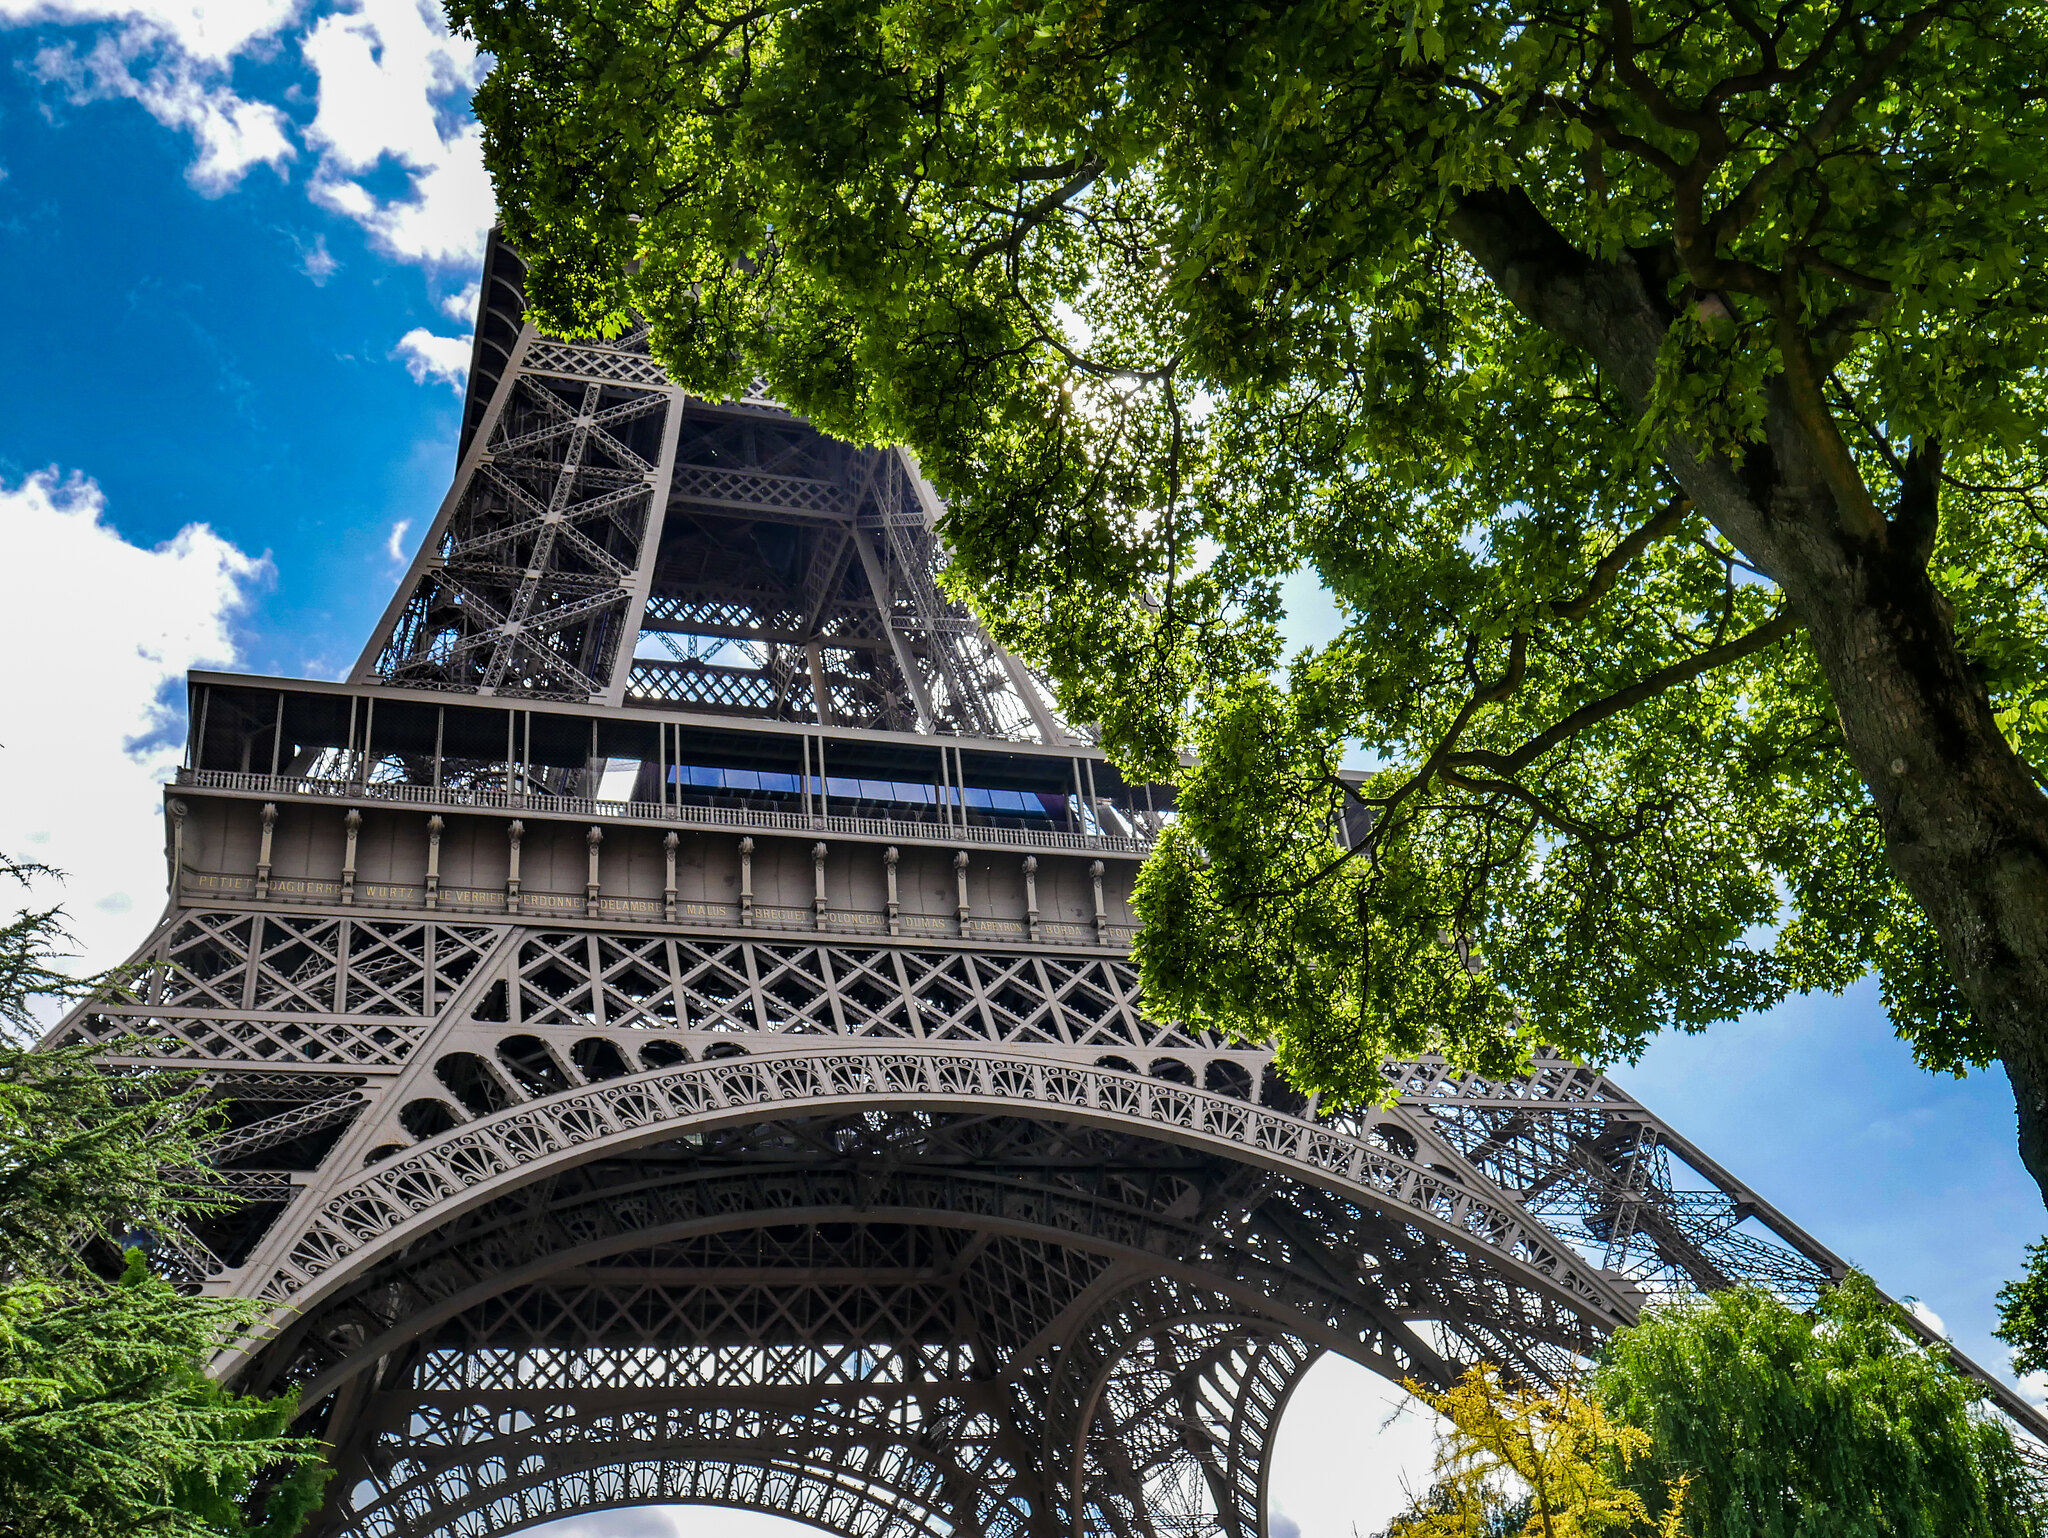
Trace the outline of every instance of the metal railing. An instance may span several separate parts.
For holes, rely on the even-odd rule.
[[[181,767],[176,773],[176,785],[303,799],[386,802],[432,809],[481,810],[641,822],[687,827],[727,828],[753,832],[833,833],[909,842],[1045,849],[1143,856],[1153,843],[1148,838],[833,815],[812,815],[742,808],[621,801],[512,792],[497,789],[420,785],[407,782],[312,779]]]

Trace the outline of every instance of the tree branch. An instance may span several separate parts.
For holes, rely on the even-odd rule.
[[[1664,127],[1691,134],[1702,140],[1719,135],[1720,120],[1713,114],[1683,107],[1668,96],[1636,61],[1637,46],[1633,12],[1626,0],[1609,0],[1608,12],[1613,41],[1613,57],[1616,76],[1644,105],[1656,121]]]
[[[1445,753],[1441,761],[1447,767],[1473,767],[1504,776],[1516,775],[1556,745],[1587,729],[1687,681],[1765,649],[1802,628],[1792,615],[1782,611],[1778,616],[1737,639],[1712,648],[1660,670],[1630,686],[1577,709],[1510,754],[1475,749]]]
[[[1107,164],[1098,156],[1092,153],[1082,161],[1078,170],[1064,184],[1017,213],[1015,225],[1003,235],[976,245],[965,254],[964,263],[970,269],[989,256],[1001,252],[1015,252],[1027,234],[1100,177]]]
[[[1536,324],[1589,353],[1638,411],[1649,398],[1655,381],[1656,358],[1672,316],[1669,306],[1656,300],[1634,263],[1601,261],[1587,256],[1558,231],[1519,186],[1502,186],[1461,196],[1446,219],[1449,233],[1482,268],[1508,301]]]
[[[1889,523],[1891,532],[1900,543],[1901,551],[1922,568],[1929,560],[1939,527],[1939,496],[1944,449],[1941,439],[1931,435],[1915,445],[1899,468],[1900,486]]]
[[[1549,609],[1556,618],[1575,619],[1584,616],[1613,586],[1626,566],[1652,544],[1670,534],[1693,510],[1690,499],[1681,494],[1648,522],[1626,536],[1617,547],[1597,563],[1584,590],[1574,599],[1553,601]]]
[[[1510,779],[1483,779],[1465,775],[1453,769],[1445,769],[1441,776],[1445,783],[1470,793],[1503,795],[1527,805],[1545,822],[1563,832],[1591,841],[1609,842],[1612,835],[1557,810],[1525,787]]]
[[[1863,328],[1889,307],[1892,297],[1888,289],[1884,292],[1867,291],[1834,308],[1811,332],[1811,345],[1819,366],[1831,373],[1850,352]]]
[[[1859,101],[1872,90],[1937,17],[1939,9],[1931,6],[1906,17],[1886,46],[1867,56],[1863,67],[1825,103],[1810,125],[1787,147],[1754,173],[1742,190],[1708,221],[1701,233],[1715,248],[1755,218],[1768,187],[1798,166],[1802,154],[1811,155],[1845,123]],[[1809,65],[1831,43],[1837,25],[1832,23],[1808,59]]]
[[[1811,334],[1798,322],[1796,295],[1787,291],[1774,304],[1774,330],[1781,362],[1779,379],[1788,408],[1808,437],[1808,449],[1848,531],[1858,537],[1882,539],[1886,527],[1825,396],[1824,375],[1811,344]],[[1786,288],[1794,287],[1788,276]]]

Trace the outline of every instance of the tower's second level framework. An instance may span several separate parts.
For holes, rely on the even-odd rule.
[[[1174,787],[1127,783],[1024,668],[939,591],[940,510],[904,455],[837,445],[766,401],[701,403],[672,386],[633,337],[603,346],[540,338],[520,313],[517,259],[493,246],[457,480],[376,636],[346,683],[193,674],[187,759],[165,795],[169,902],[123,993],[81,1006],[55,1036],[198,1072],[223,1113],[209,1168],[239,1206],[156,1240],[159,1265],[189,1285],[272,1304],[268,1326],[226,1365],[249,1388],[296,1388],[338,1471],[314,1531],[326,1538],[470,1538],[645,1501],[710,1502],[787,1514],[853,1538],[1264,1538],[1273,1439],[1293,1385],[1323,1351],[1440,1384],[1479,1360],[1553,1382],[1649,1302],[1748,1282],[1808,1300],[1844,1270],[1821,1243],[1596,1070],[1544,1056],[1520,1079],[1482,1081],[1432,1060],[1387,1064],[1389,1106],[1337,1114],[1294,1091],[1265,1050],[1154,1017],[1129,960],[1136,870],[1174,810]],[[1995,1382],[1997,1403],[2035,1431],[2040,1416]]]

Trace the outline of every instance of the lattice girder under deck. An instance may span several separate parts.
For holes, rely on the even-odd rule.
[[[1174,787],[1130,784],[942,586],[941,507],[905,453],[836,444],[756,391],[733,403],[688,398],[648,354],[644,329],[607,342],[542,338],[525,320],[517,256],[493,240],[455,483],[349,683],[194,675],[191,750],[166,803],[171,902],[123,994],[80,1006],[51,1039],[103,1042],[117,1059],[198,1070],[224,1112],[211,1172],[245,1207],[157,1239],[158,1263],[186,1285],[269,1304],[269,1324],[220,1364],[244,1388],[295,1388],[338,1468],[313,1538],[485,1538],[553,1518],[659,1500],[723,1504],[789,1515],[852,1538],[1265,1538],[1271,1447],[1292,1386],[1323,1351],[1439,1385],[1479,1360],[1552,1383],[1649,1301],[1743,1280],[1804,1301],[1844,1272],[1843,1262],[1596,1070],[1543,1055],[1522,1078],[1486,1081],[1430,1060],[1388,1064],[1390,1106],[1335,1115],[1290,1089],[1266,1052],[1150,1016],[1130,962],[1135,867],[1174,814]],[[2042,1418],[1998,1384],[2000,1406],[2037,1433]]]

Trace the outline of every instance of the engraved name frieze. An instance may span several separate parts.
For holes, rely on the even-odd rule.
[[[341,883],[301,878],[273,878],[269,885],[273,895],[280,894],[313,898],[337,897],[341,890]]]
[[[220,874],[185,872],[181,883],[188,889],[206,891],[241,892],[250,890],[253,886],[252,878]]]
[[[504,893],[499,891],[453,888],[443,887],[438,894],[438,903],[443,906],[503,908],[506,901]]]

